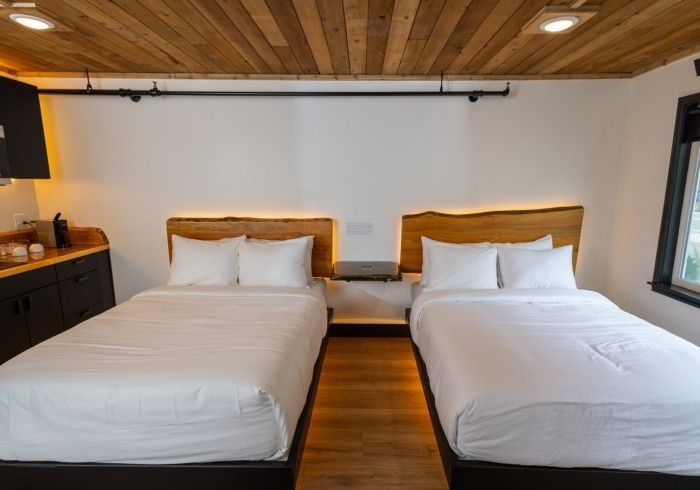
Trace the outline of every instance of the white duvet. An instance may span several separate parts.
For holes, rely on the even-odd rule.
[[[326,329],[326,303],[318,289],[254,287],[175,287],[154,288],[25,352],[0,367],[0,460],[138,463],[150,464],[273,459],[285,458],[312,379],[313,370]]]
[[[425,292],[412,304],[411,332],[426,366],[441,423],[450,445],[460,458],[511,464],[568,467],[591,467],[654,471],[700,476],[700,348],[619,309],[602,295],[586,290],[535,290],[461,290]]]

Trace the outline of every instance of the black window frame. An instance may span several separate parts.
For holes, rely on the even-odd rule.
[[[674,266],[679,236],[692,142],[700,139],[697,123],[700,119],[700,93],[695,93],[678,99],[676,118],[666,192],[659,238],[653,279],[650,283],[652,290],[691,305],[700,307],[700,293],[673,284]]]

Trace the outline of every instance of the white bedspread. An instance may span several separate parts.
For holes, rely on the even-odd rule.
[[[172,287],[154,288],[19,355],[0,367],[0,460],[139,463],[149,464],[274,459],[285,458],[313,376],[313,369],[326,329],[326,303],[319,289],[252,287]]]
[[[700,475],[700,348],[619,309],[603,296],[588,290],[540,290],[438,291],[421,293],[412,306],[411,332],[425,362],[440,421],[452,449],[462,458],[512,464],[569,467],[596,467]]]

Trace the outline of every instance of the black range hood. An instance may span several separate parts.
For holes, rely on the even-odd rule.
[[[50,178],[50,174],[40,107],[38,91],[35,86],[4,77],[0,77],[0,126],[4,135],[4,142],[0,142],[0,178],[6,178],[8,170],[10,177],[18,179],[29,179]]]

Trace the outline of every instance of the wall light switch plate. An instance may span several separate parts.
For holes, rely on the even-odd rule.
[[[24,223],[29,221],[27,215],[25,214],[14,214],[13,217],[16,229],[24,228],[28,228],[30,226],[25,224]]]
[[[369,222],[346,222],[346,235],[359,235],[366,236],[373,235],[373,223]]]

